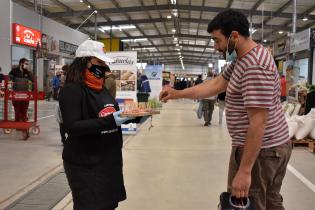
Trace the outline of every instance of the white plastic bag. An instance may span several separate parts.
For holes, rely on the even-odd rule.
[[[315,140],[315,126],[310,133],[309,136],[311,139]]]
[[[306,116],[303,121],[303,122],[297,131],[295,135],[295,138],[299,140],[302,139],[303,139],[311,132],[315,125],[315,118],[314,118],[310,116]]]
[[[201,119],[203,115],[203,104],[201,100],[200,99],[199,106],[197,111],[197,115],[198,119]]]
[[[296,116],[289,118],[286,117],[287,122],[289,131],[289,137],[290,139],[294,137],[297,132],[300,126],[301,127],[303,124],[303,120],[304,116]]]

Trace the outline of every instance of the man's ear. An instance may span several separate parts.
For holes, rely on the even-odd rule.
[[[239,33],[238,31],[232,31],[231,34],[231,39],[232,37],[234,41],[235,40],[238,39],[240,34]]]

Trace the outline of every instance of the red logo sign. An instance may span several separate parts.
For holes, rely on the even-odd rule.
[[[13,26],[13,43],[18,44],[24,45],[32,47],[37,47],[37,45],[38,43],[40,47],[41,45],[41,32],[37,30],[30,28],[24,26],[16,23],[14,23]]]
[[[99,112],[99,116],[100,118],[105,117],[117,111],[116,110],[114,107],[107,107],[103,109]]]

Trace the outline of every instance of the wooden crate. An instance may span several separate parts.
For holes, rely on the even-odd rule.
[[[306,139],[302,139],[304,140],[292,140],[292,142],[294,147],[297,146],[302,146],[309,147],[310,140]]]
[[[311,142],[309,142],[309,144],[308,148],[310,152],[315,153],[315,142],[313,141]]]
[[[306,147],[308,147],[308,150],[313,153],[315,153],[315,141],[310,139],[304,139],[302,140],[292,140],[293,147],[301,146]]]

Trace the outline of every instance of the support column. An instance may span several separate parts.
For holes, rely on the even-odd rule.
[[[296,4],[297,6],[296,2],[297,4],[296,0],[293,0],[293,12],[292,16],[293,14],[292,21],[292,33],[296,33],[296,22],[297,17]]]
[[[11,69],[11,36],[12,26],[11,22],[12,16],[12,5],[11,0],[1,0],[0,3],[0,12],[1,16],[0,21],[0,47],[1,45],[0,52],[0,56],[1,60],[0,65],[2,68],[2,73],[4,74],[8,74]]]
[[[94,30],[94,37],[95,35],[94,40],[97,41],[97,14],[95,11],[95,17]]]

